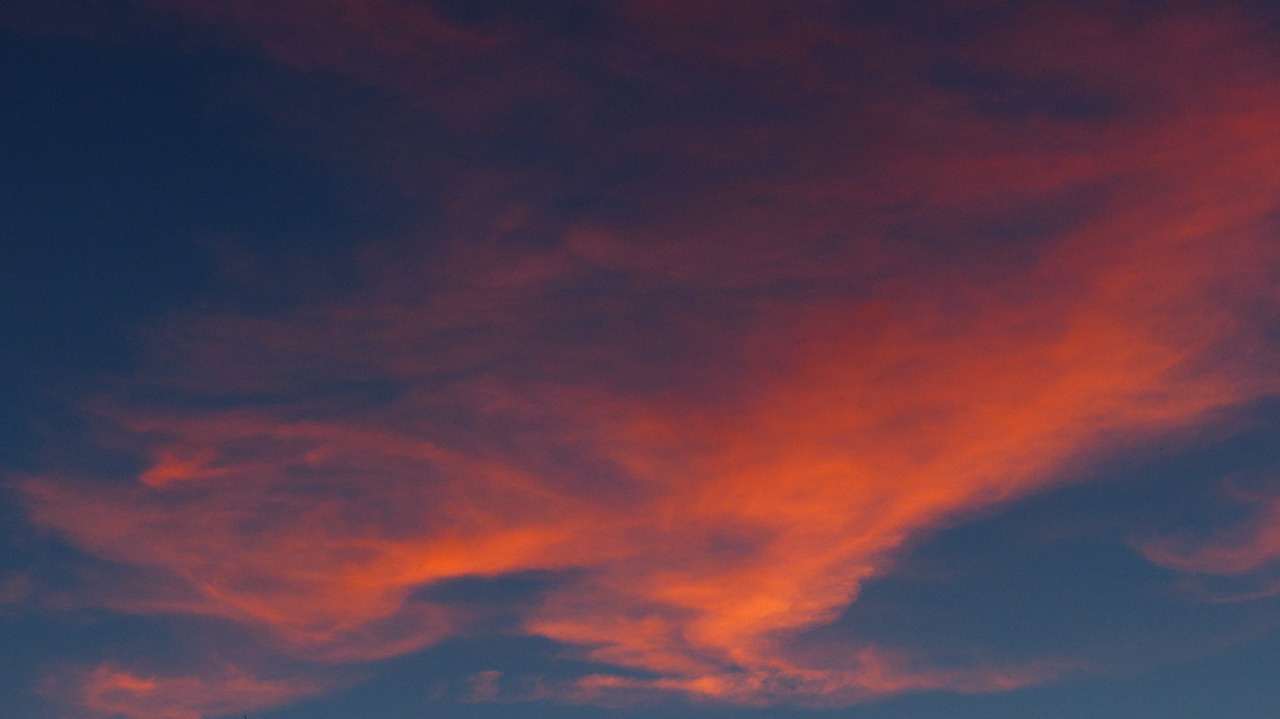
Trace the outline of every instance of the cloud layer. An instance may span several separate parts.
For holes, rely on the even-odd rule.
[[[474,629],[484,618],[471,606],[425,599],[422,589],[460,578],[548,569],[565,577],[519,611],[519,631],[573,646],[600,669],[556,690],[564,700],[606,701],[665,691],[740,704],[843,704],[913,690],[997,691],[1054,677],[1067,665],[942,667],[871,644],[817,650],[796,637],[835,619],[905,546],[939,528],[1059,482],[1062,464],[1202,422],[1280,389],[1274,333],[1280,248],[1274,238],[1280,175],[1280,82],[1245,19],[1214,10],[1162,16],[1028,7],[936,12],[973,22],[973,34],[943,43],[889,18],[849,18],[835,5],[625,3],[577,44],[548,17],[451,18],[422,4],[329,2],[295,12],[250,3],[161,2],[166,12],[237,35],[298,73],[330,72],[403,101],[402,163],[362,159],[439,214],[411,237],[377,241],[359,256],[357,289],[280,308],[196,312],[150,332],[153,359],[122,389],[90,403],[93,413],[147,465],[129,480],[48,474],[17,481],[31,520],[94,556],[147,573],[148,583],[86,587],[87,600],[127,613],[199,614],[253,629],[280,655],[338,664],[402,655]],[[107,665],[78,675],[80,703],[99,713],[184,719],[286,701],[317,689],[226,672],[164,681]],[[1153,558],[1195,572],[1230,550],[1211,548]],[[461,158],[440,149],[443,136],[474,153]]]

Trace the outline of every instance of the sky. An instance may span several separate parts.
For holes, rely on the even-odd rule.
[[[742,0],[10,0],[0,13],[0,644],[0,702],[14,719],[552,719],[1273,719],[1280,702],[1280,6],[1260,1]]]

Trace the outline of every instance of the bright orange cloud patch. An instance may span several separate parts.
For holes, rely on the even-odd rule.
[[[140,676],[111,665],[103,665],[91,671],[65,679],[46,690],[64,699],[73,699],[95,716],[135,719],[200,719],[204,717],[229,715],[276,705],[315,693],[321,688],[310,683],[295,681],[263,681],[234,668],[212,676]]]

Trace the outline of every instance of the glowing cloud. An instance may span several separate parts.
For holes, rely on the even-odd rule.
[[[1056,676],[1065,666],[937,668],[880,646],[852,646],[842,657],[811,651],[796,636],[834,620],[911,539],[1052,484],[1064,462],[1202,421],[1211,414],[1280,390],[1274,343],[1267,337],[1280,257],[1271,222],[1280,192],[1280,85],[1229,50],[1239,28],[1223,20],[1196,34],[1180,21],[1154,29],[1162,44],[1142,49],[1174,63],[1196,50],[1221,75],[1192,93],[1165,67],[1127,68],[1123,77],[1060,59],[1063,48],[991,41],[1026,82],[1068,78],[1135,104],[1123,121],[1084,122],[1035,107],[998,113],[966,95],[919,83],[919,104],[894,94],[885,107],[846,107],[828,67],[811,68],[812,95],[830,97],[814,132],[831,141],[851,126],[885,130],[883,144],[847,143],[829,157],[806,143],[807,124],[728,118],[722,128],[673,128],[664,148],[713,178],[689,200],[654,189],[655,212],[625,219],[553,217],[550,209],[475,225],[467,196],[443,203],[463,230],[425,258],[368,259],[362,290],[263,316],[202,313],[157,332],[169,363],[141,371],[131,392],[99,401],[99,416],[133,439],[150,464],[129,482],[36,475],[17,482],[32,520],[94,555],[162,576],[157,585],[91,593],[117,611],[203,614],[260,630],[280,653],[338,663],[404,654],[471,629],[469,609],[423,598],[420,589],[453,579],[534,570],[574,570],[521,615],[522,631],[578,647],[602,668],[559,694],[583,702],[657,690],[738,703],[845,703],[910,690],[998,691]],[[154,679],[101,667],[77,686],[84,705],[107,714],[185,719],[226,711],[220,692],[262,707],[312,690],[243,677]],[[778,50],[783,67],[804,67],[817,25],[802,22],[779,48],[715,39],[703,51],[682,42],[658,2],[632,7],[671,57],[755,76],[760,56]],[[1189,554],[1151,550],[1158,562],[1195,569],[1225,560],[1242,572],[1278,551],[1270,533]],[[175,3],[256,36],[266,15],[245,4]],[[723,129],[730,145],[793,148],[743,174],[707,138]],[[1009,249],[965,244],[1022,212],[1042,221]],[[400,31],[470,43],[406,4],[376,3],[419,19]],[[347,69],[354,36],[306,60]],[[1103,28],[1095,52],[1107,58],[1130,43]],[[780,105],[799,90],[748,84]],[[1017,39],[1044,29],[1038,14],[1014,25]],[[361,16],[360,28],[385,39],[384,21]],[[395,51],[414,55],[416,34]],[[996,61],[970,47],[977,65]]]
[[[222,716],[279,705],[319,691],[321,687],[307,682],[293,681],[266,681],[255,678],[234,667],[212,676],[139,676],[111,665],[103,665],[93,670],[66,677],[46,687],[46,692],[80,704],[94,716],[134,719],[199,719],[210,716]]]

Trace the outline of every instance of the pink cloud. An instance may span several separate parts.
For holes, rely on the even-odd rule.
[[[1280,497],[1262,495],[1246,497],[1254,509],[1252,517],[1234,528],[1207,539],[1171,538],[1151,540],[1139,543],[1139,549],[1150,561],[1177,571],[1195,574],[1228,576],[1253,573],[1280,562]],[[1273,595],[1276,589],[1267,588],[1241,598],[1260,598]]]
[[[33,596],[35,589],[33,579],[29,573],[10,573],[0,577],[0,608],[9,605],[18,605],[25,602]]]

